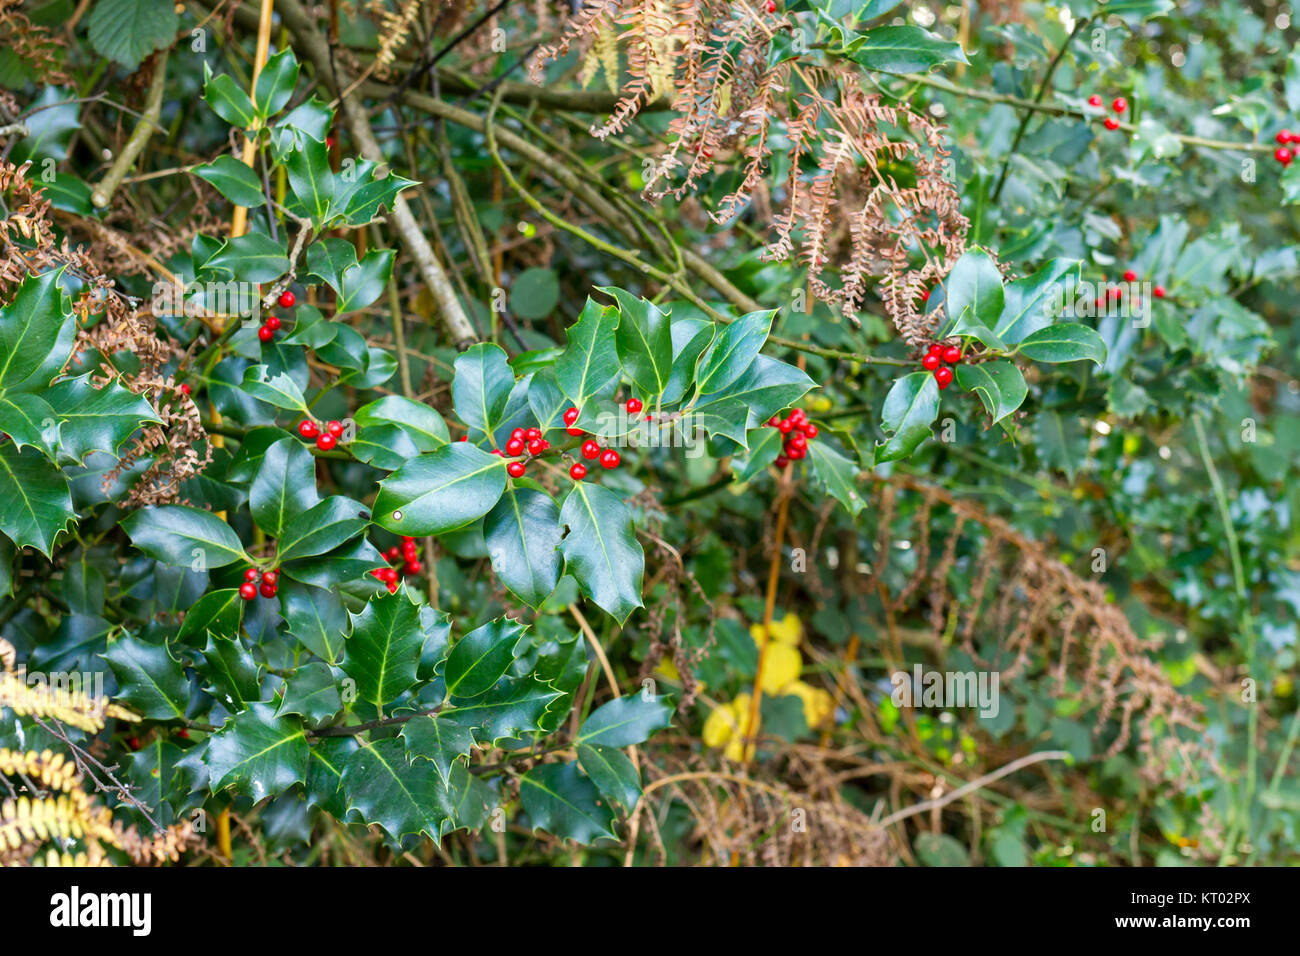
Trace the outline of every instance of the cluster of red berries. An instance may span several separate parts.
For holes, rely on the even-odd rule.
[[[281,328],[282,322],[281,318],[274,314],[270,314],[258,330],[258,337],[263,342],[269,342],[274,339],[275,332]],[[293,291],[285,290],[280,295],[277,300],[280,307],[285,308],[290,308],[297,302]]]
[[[1130,269],[1123,272],[1123,280],[1127,283],[1132,283],[1138,281],[1138,276],[1136,272]],[[1161,285],[1156,284],[1152,289],[1152,294],[1155,298],[1162,299],[1166,296],[1166,289]],[[1107,291],[1109,296],[1112,299],[1118,300],[1122,293],[1122,289],[1118,287],[1113,287]],[[1100,307],[1103,302],[1102,298],[1098,298],[1095,303]],[[1105,277],[1101,280],[1105,283]]]
[[[266,598],[274,598],[277,594],[278,570],[269,570],[261,573],[255,568],[249,567],[244,574],[245,581],[239,588],[240,597],[247,601],[253,600],[259,593]],[[259,587],[259,577],[261,582]]]
[[[776,467],[782,469],[787,468],[791,461],[803,459],[807,452],[808,442],[817,437],[819,430],[817,426],[809,421],[805,411],[795,407],[787,417],[781,418],[779,414],[773,416],[765,423],[765,427],[770,426],[778,429],[784,437],[783,444],[783,454],[778,455],[775,461]]]
[[[932,371],[939,389],[945,389],[952,381],[954,377],[954,370],[946,366],[956,366],[962,358],[961,349],[955,345],[945,345],[937,342],[931,344],[927,353],[921,360],[922,367],[928,371]]]
[[[1122,114],[1127,110],[1128,104],[1127,100],[1123,97],[1116,97],[1111,104],[1111,108],[1117,115]],[[1091,107],[1101,108],[1103,104],[1103,99],[1099,94],[1094,94],[1089,97],[1088,101]],[[1109,130],[1117,129],[1120,125],[1118,120],[1114,117],[1107,117],[1104,122],[1105,128]]]
[[[505,445],[505,449],[493,449],[492,454],[518,459],[526,455],[530,459],[538,456],[551,448],[551,443],[543,437],[541,429],[535,426],[528,428],[515,428]],[[514,478],[522,477],[526,470],[526,461],[514,460],[507,464],[507,473]],[[461,441],[468,441],[468,435],[462,436]]]
[[[415,575],[422,571],[423,566],[419,559],[419,547],[414,537],[404,536],[400,547],[392,546],[384,554],[391,564],[401,563],[401,571],[393,566],[374,569],[369,573],[377,579],[385,583],[390,593],[396,593],[400,573]]]
[[[342,423],[336,420],[327,421],[323,428],[312,420],[303,420],[297,427],[299,434],[306,440],[314,440],[319,449],[327,451],[335,448],[339,439],[343,434],[345,429]]]
[[[1300,144],[1300,134],[1293,133],[1290,129],[1282,129],[1275,135],[1275,141],[1280,145],[1274,152],[1274,159],[1285,167],[1296,157],[1296,151],[1290,148],[1290,144]]]

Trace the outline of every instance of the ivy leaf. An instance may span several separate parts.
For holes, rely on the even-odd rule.
[[[267,365],[256,365],[247,367],[240,387],[243,392],[252,397],[277,407],[294,411],[304,417],[310,417],[311,413],[301,390],[288,373],[279,372],[272,376]]]
[[[886,398],[882,412],[882,428],[891,435],[885,442],[876,444],[874,457],[875,465],[907,458],[931,433],[931,425],[937,416],[940,405],[939,389],[931,373],[923,371],[906,375],[896,380]]]
[[[164,0],[98,0],[87,21],[89,41],[95,52],[126,67],[128,71],[134,72],[148,55],[171,44],[179,28],[179,20],[174,5]]]
[[[73,320],[58,283],[61,271],[52,270],[41,275],[24,279],[13,300],[0,311],[0,389],[10,389],[23,384],[44,366],[59,342],[61,331]],[[31,381],[30,385],[46,385],[47,380],[39,382]],[[57,364],[62,367],[67,355]]]
[[[289,634],[315,655],[328,663],[336,663],[343,654],[348,623],[348,615],[336,590],[313,587],[287,579],[280,584],[281,611],[286,620]]]
[[[281,564],[300,558],[324,554],[363,532],[369,523],[362,515],[365,511],[358,502],[345,496],[331,496],[289,519],[278,542],[276,563]]]
[[[500,498],[506,483],[505,460],[468,443],[457,442],[410,460],[382,482],[373,510],[376,523],[390,531],[411,536],[434,535],[464,527],[490,511]]]
[[[551,705],[565,694],[533,675],[510,681],[504,681],[482,696],[468,700],[452,699],[453,709],[440,712],[439,720],[446,720],[474,731],[476,740],[487,746],[495,746],[499,740],[516,738],[524,734],[541,730],[543,717]]]
[[[439,842],[445,826],[451,820],[451,795],[430,761],[410,761],[402,741],[397,738],[388,738],[363,745],[350,755],[345,763],[341,781],[349,812],[359,813],[366,824],[380,826],[397,840],[409,834],[426,833]]]
[[[590,399],[611,394],[621,372],[615,347],[615,330],[619,322],[619,311],[611,306],[603,306],[588,298],[578,321],[567,330],[567,346],[555,363],[556,380],[561,391],[575,407],[582,410]]]
[[[631,512],[620,496],[604,487],[575,481],[561,508],[560,521],[568,526],[568,533],[560,543],[569,573],[573,575],[586,595],[623,625],[634,609],[642,606],[641,593],[645,554],[636,538]]]
[[[580,767],[601,792],[630,810],[638,803],[642,791],[639,773],[629,758],[618,749],[601,745],[581,744],[576,747]]]
[[[967,251],[958,260],[946,280],[947,309],[949,318],[959,318],[966,310],[970,309],[970,321],[989,329],[994,329],[1004,310],[1005,296],[1001,275],[991,257],[984,250],[976,248]]]
[[[670,726],[673,709],[664,696],[647,696],[642,692],[613,699],[590,714],[579,729],[575,744],[596,744],[609,747],[626,747],[645,742],[654,731]]]
[[[452,646],[447,657],[443,675],[448,694],[463,699],[478,697],[492,688],[508,670],[515,660],[517,647],[524,632],[523,627],[510,619],[500,618],[484,625],[467,634]]]
[[[421,452],[431,452],[449,443],[449,434],[446,423],[438,412],[429,406],[398,395],[388,395],[364,406],[355,412],[354,419],[359,427],[366,427],[387,424],[395,425],[408,434]]]
[[[205,675],[210,683],[203,688],[232,712],[241,712],[260,698],[260,671],[247,648],[237,638],[226,638],[209,634],[208,642],[202,653],[208,665]]]
[[[242,547],[236,534],[225,522],[210,512],[180,505],[148,506],[132,513],[121,520],[120,524],[130,537],[135,547],[161,563],[181,567],[190,567],[200,558],[205,569],[219,568],[235,562],[254,563]]]
[[[453,397],[457,415],[471,430],[471,441],[475,431],[490,436],[501,422],[515,382],[506,354],[500,347],[490,343],[479,343],[457,357],[454,364]]]
[[[905,25],[901,26],[882,26],[854,36],[846,46],[844,52],[849,58],[871,70],[890,73],[907,73],[920,72],[946,62],[969,63],[959,43],[946,40],[917,26]]]
[[[128,635],[108,642],[107,650],[100,655],[109,665],[120,687],[115,697],[127,703],[145,718],[156,720],[184,720],[190,695],[190,685],[180,664],[174,661],[164,646],[145,642]]]
[[[229,154],[223,154],[211,163],[197,167],[194,171],[195,175],[211,184],[227,199],[236,205],[255,208],[264,204],[266,200],[262,185],[253,169]]]
[[[700,394],[721,391],[741,377],[752,365],[768,336],[776,310],[750,313],[725,326],[714,340],[712,346],[702,357],[696,377],[696,387]]]
[[[600,838],[615,838],[612,828],[614,817],[613,811],[590,780],[580,774],[575,763],[550,763],[535,767],[520,778],[520,797],[534,829],[541,828],[556,836],[585,844]]]
[[[285,107],[291,98],[298,79],[299,65],[292,50],[284,49],[268,58],[259,74],[255,85],[253,99],[255,108],[261,119],[265,120]]]
[[[1065,280],[1072,273],[1071,279],[1077,278],[1080,264],[1078,260],[1058,258],[1050,261],[1034,274],[1008,283],[1004,288],[1004,305],[996,324],[996,333],[1005,343],[1017,344],[1030,334],[1052,323],[1051,305],[1065,301],[1067,288]]]
[[[197,636],[201,639],[207,633],[227,638],[234,637],[239,630],[244,602],[240,596],[237,588],[227,588],[205,594],[187,611],[176,636],[176,642],[196,644],[190,639]]]
[[[615,347],[623,372],[642,394],[653,397],[663,393],[670,379],[673,358],[670,316],[647,300],[635,297],[622,289],[606,287],[599,290],[617,299],[620,317],[615,332]]]
[[[359,263],[356,256],[356,248],[351,242],[337,237],[328,237],[312,244],[307,250],[307,262],[310,273],[326,282],[336,293],[336,312],[340,314],[363,308],[374,302],[382,293],[390,278],[395,252],[391,250],[371,250]]]
[[[406,722],[399,734],[405,739],[408,752],[413,761],[424,759],[432,762],[445,786],[449,785],[453,768],[462,757],[467,759],[475,741],[472,733],[468,728],[432,715],[423,715]]]
[[[1018,368],[1012,362],[999,360],[976,365],[960,364],[956,370],[956,379],[959,386],[977,394],[991,418],[994,425],[1019,409],[1027,394],[1027,385]]]
[[[558,550],[562,534],[559,508],[548,494],[533,489],[514,487],[506,490],[497,504],[484,520],[484,535],[494,571],[509,590],[530,607],[538,609],[555,588],[561,573],[561,557]]]
[[[19,548],[33,546],[48,557],[57,534],[76,521],[77,516],[72,504],[68,483],[61,473],[36,450],[19,451],[11,441],[0,445],[0,530]]]
[[[272,281],[287,272],[290,266],[284,241],[277,241],[264,234],[254,232],[227,240],[218,252],[208,259],[204,266],[205,270],[221,269],[229,271],[236,281],[259,283]]]
[[[318,724],[337,715],[343,706],[340,694],[333,674],[326,664],[319,662],[307,662],[288,680],[283,697],[276,712],[278,716],[296,713],[312,724]]]
[[[1099,366],[1105,365],[1106,347],[1104,341],[1096,331],[1086,326],[1073,323],[1059,323],[1032,333],[1019,344],[1018,351],[1034,360],[1054,364],[1082,360],[1091,360]]]
[[[59,381],[43,394],[62,421],[59,438],[61,455],[80,463],[91,451],[104,451],[116,457],[123,443],[142,425],[161,422],[152,406],[143,398],[113,381],[102,387],[93,386],[88,375]]]
[[[823,441],[808,444],[807,457],[811,464],[813,472],[824,487],[855,517],[867,503],[858,490],[857,476],[859,469],[857,463],[841,454]],[[779,431],[774,428],[769,430],[781,437]]]
[[[271,537],[279,538],[289,521],[319,503],[321,499],[317,491],[315,461],[306,444],[291,437],[286,437],[269,446],[263,454],[249,491],[249,508],[255,523]]]
[[[351,615],[351,633],[347,639],[342,670],[355,680],[360,698],[378,707],[384,707],[402,695],[417,683],[417,668],[426,638],[418,608],[403,590],[395,594],[373,597],[359,615]]]
[[[297,783],[305,783],[309,760],[309,750],[303,726],[299,720],[287,717],[276,717],[271,706],[265,703],[252,703],[248,709],[228,719],[223,727],[209,738],[206,760],[214,793],[229,787],[258,801],[286,790]]]

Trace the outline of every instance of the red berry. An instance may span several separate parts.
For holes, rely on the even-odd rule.
[[[265,320],[265,325],[273,331],[278,331],[281,327],[281,320],[279,316],[272,314]]]
[[[954,376],[952,369],[944,367],[934,371],[935,379],[940,389],[946,388],[951,382]]]
[[[422,569],[422,564],[417,560],[412,561],[407,561],[404,567],[405,573],[413,575],[418,574]]]
[[[1112,108],[1115,113],[1120,114],[1124,113],[1128,106],[1127,100],[1123,97],[1118,97],[1112,101]]]
[[[780,421],[777,427],[782,434],[789,434],[795,424],[788,418],[787,419]]]
[[[937,354],[941,353],[944,347],[942,343],[936,342],[930,345],[928,349],[928,353],[933,354]]]
[[[528,442],[528,450],[529,454],[535,456],[541,454],[545,449],[544,442],[540,439],[534,439]]]
[[[131,736],[127,742],[132,750],[138,750],[141,745],[139,738],[135,736]]]
[[[391,546],[385,553],[385,557],[391,562],[396,562],[402,555],[402,551],[396,546]]]
[[[505,444],[505,450],[506,454],[512,457],[516,457],[522,454],[525,448],[525,444],[522,438],[512,438]]]
[[[273,586],[273,587],[277,584],[279,573],[275,570],[268,570],[261,575],[261,577],[263,584]]]
[[[775,460],[775,464],[778,469],[783,469],[789,466],[790,460],[784,455],[778,455]]]
[[[571,477],[575,480],[582,480],[587,475],[587,467],[580,462],[573,464],[569,471]]]
[[[779,426],[781,419],[779,415],[775,414],[765,423],[769,426],[775,427]]]
[[[1114,130],[1119,128],[1119,122],[1115,119],[1111,117],[1107,117],[1103,124],[1107,130]]]
[[[643,407],[643,403],[638,399],[634,397],[629,399],[626,404],[626,409],[629,414],[636,414],[640,412]]]
[[[398,571],[394,568],[389,567],[382,569],[382,580],[392,583],[398,581]]]
[[[384,578],[384,568],[375,568],[377,569],[372,569],[369,573],[374,577],[382,581]]]
[[[240,586],[239,591],[240,597],[245,600],[253,600],[257,595],[257,586],[251,583],[246,582]]]
[[[801,447],[787,447],[785,450],[786,456],[791,460],[800,460],[804,458],[806,454],[806,446]]]
[[[601,450],[597,442],[593,440],[587,440],[582,444],[581,449],[582,457],[590,460],[594,460],[600,456]]]
[[[563,420],[565,425],[571,425],[578,419],[580,412],[576,407],[569,407],[563,414]]]
[[[1285,145],[1293,141],[1294,135],[1289,129],[1282,129],[1275,135],[1275,141],[1280,145]]]
[[[303,420],[298,426],[298,430],[301,436],[305,439],[314,439],[320,434],[319,429],[316,423],[310,420]]]
[[[806,412],[801,408],[796,408],[792,410],[789,418],[794,426],[798,427],[807,421]]]
[[[268,325],[262,325],[258,330],[258,337],[263,342],[270,342],[274,337],[274,331]]]
[[[941,355],[937,352],[931,352],[924,356],[921,363],[924,369],[931,371],[936,370],[941,364]]]
[[[542,434],[540,429],[536,427],[530,427],[525,432],[525,438],[529,441],[540,439]]]
[[[572,436],[580,436],[584,434],[584,432],[582,429],[570,426],[565,429],[568,434]]]
[[[1093,94],[1088,99],[1089,104],[1094,107],[1101,107],[1103,104],[1103,100],[1101,96],[1097,94]]]
[[[468,435],[466,434],[467,435],[463,435],[457,440],[460,442],[468,442]]]
[[[246,582],[255,582],[261,574],[256,568],[250,567],[244,571],[244,578]]]
[[[287,289],[280,294],[277,301],[280,307],[285,308],[289,308],[293,307],[296,301],[296,296],[292,291]]]
[[[1152,289],[1153,297],[1163,299],[1167,292],[1163,286],[1157,285]]]
[[[325,139],[325,143],[328,149],[333,149],[335,142],[334,138],[328,134]]]
[[[500,449],[495,448],[491,450],[491,454],[505,457],[504,456],[504,452]]]
[[[1292,160],[1294,155],[1293,151],[1287,147],[1280,147],[1273,152],[1275,160],[1285,166],[1289,164]]]
[[[511,439],[524,440],[525,438],[525,432],[523,428],[515,428],[510,435]]]
[[[340,421],[332,420],[327,423],[326,428],[329,434],[336,438],[341,437],[344,431],[344,427]]]
[[[277,590],[274,584],[267,584],[263,583],[259,589],[262,596],[266,598],[272,598],[276,596]]]
[[[803,430],[805,437],[810,440],[816,438],[819,433],[819,429],[815,424],[809,423]]]
[[[190,385],[186,383],[182,383],[179,387],[181,393],[187,396],[191,395],[191,389]]]
[[[600,456],[600,462],[601,466],[607,469],[613,469],[619,466],[621,459],[619,453],[613,449],[606,449]]]
[[[390,594],[395,593],[398,588],[398,584],[396,580],[392,581],[389,581],[386,586]]]
[[[512,461],[507,466],[507,473],[513,478],[519,478],[523,476],[526,469],[524,463],[519,461]]]
[[[337,441],[336,437],[331,434],[326,433],[319,436],[316,441],[318,449],[327,451],[335,448]]]
[[[807,439],[803,432],[795,432],[784,443],[785,450],[789,453],[793,449],[805,449],[807,446]]]
[[[950,365],[955,365],[961,360],[961,351],[958,346],[950,345],[943,350],[942,354],[942,358],[944,362]]]
[[[931,293],[931,290],[926,290],[921,294],[920,298],[923,303],[926,303],[930,297]]]
[[[775,14],[777,7],[775,0],[767,0],[766,7],[766,12],[769,14]]]

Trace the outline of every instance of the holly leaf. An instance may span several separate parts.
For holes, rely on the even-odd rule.
[[[467,634],[453,645],[447,657],[443,675],[448,694],[461,699],[473,698],[484,694],[494,686],[513,664],[524,628],[510,619],[500,618],[484,625]]]
[[[251,514],[257,526],[272,537],[279,538],[290,520],[318,504],[321,500],[316,487],[316,471],[314,458],[305,443],[291,437],[286,437],[269,446],[263,454],[249,491],[249,505]]]
[[[363,507],[355,500],[342,496],[330,496],[288,520],[278,543],[276,564],[283,564],[296,559],[324,554],[363,532],[368,524]]]
[[[229,154],[223,154],[211,163],[193,169],[194,174],[211,184],[227,199],[236,205],[252,208],[261,207],[266,201],[263,185],[252,168]]]
[[[940,404],[938,387],[931,373],[923,371],[909,374],[897,379],[887,395],[882,412],[882,428],[891,435],[886,441],[875,445],[874,461],[877,466],[883,463],[907,458],[931,432],[931,425],[937,416]]]
[[[37,451],[30,449],[21,452],[11,441],[0,445],[0,530],[19,548],[33,546],[48,557],[58,533],[76,521],[68,483],[61,473]]]
[[[395,470],[410,460],[419,456],[421,452],[408,433],[396,425],[387,424],[359,427],[348,447],[351,454],[359,460],[385,470]]]
[[[539,608],[556,587],[561,573],[561,557],[559,551],[562,533],[559,507],[547,493],[528,488],[514,487],[507,489],[484,521],[484,536],[494,571],[509,590],[530,607]]]
[[[349,813],[358,813],[366,824],[380,826],[397,840],[409,834],[426,833],[438,843],[451,818],[452,796],[430,760],[410,761],[402,741],[397,738],[387,738],[362,745],[348,757],[344,765],[341,782]]]
[[[746,439],[748,453],[736,474],[736,480],[741,483],[750,481],[774,463],[776,458],[783,453],[783,436],[777,428],[766,427],[749,430]]]
[[[279,408],[292,410],[305,417],[310,417],[311,413],[301,390],[288,373],[280,371],[272,376],[268,365],[256,365],[247,367],[240,387],[243,392],[250,396]]]
[[[343,706],[340,694],[333,674],[327,664],[312,661],[305,664],[288,680],[283,697],[276,712],[278,716],[296,713],[312,724],[318,724],[337,715]]]
[[[991,257],[984,250],[976,248],[967,251],[957,260],[946,281],[946,302],[949,318],[959,318],[968,308],[971,314],[968,320],[990,329],[994,329],[1004,310],[1005,296],[1001,275]]]
[[[225,522],[210,512],[182,505],[148,506],[132,513],[121,520],[120,524],[130,537],[135,547],[161,563],[181,567],[193,567],[196,561],[201,561],[204,569],[218,568],[235,562],[254,563],[242,547],[236,534]]]
[[[499,740],[517,738],[526,733],[541,731],[542,720],[550,705],[565,695],[546,682],[530,675],[516,680],[503,681],[484,695],[471,699],[452,699],[452,709],[439,712],[439,719],[446,720],[474,731],[476,740],[487,746],[495,746]]]
[[[226,240],[221,249],[204,263],[204,270],[219,269],[229,271],[235,280],[255,283],[268,282],[278,278],[288,271],[290,265],[284,240],[276,240],[262,233],[249,233],[245,235]]]
[[[299,74],[299,65],[292,49],[284,49],[268,58],[259,74],[254,88],[253,103],[258,114],[264,121],[285,107],[292,96]]]
[[[356,681],[358,697],[378,707],[385,707],[417,684],[417,669],[426,637],[418,609],[406,593],[400,592],[372,598],[359,615],[351,615],[351,632],[346,641],[342,670]]]
[[[581,744],[576,747],[579,764],[588,777],[601,792],[630,810],[638,803],[642,791],[639,773],[630,759],[619,750],[601,745]]]
[[[36,394],[0,391],[0,432],[6,433],[17,448],[29,447],[37,449],[46,457],[52,459],[56,458],[60,440],[60,422],[56,419],[54,410],[46,400]]]
[[[647,300],[636,297],[621,289],[603,286],[600,290],[616,299],[620,315],[615,332],[615,347],[623,372],[643,395],[658,396],[664,392],[671,376],[673,353],[670,316]]]
[[[567,344],[563,353],[556,359],[555,368],[556,381],[561,391],[580,411],[590,399],[606,396],[612,392],[621,371],[615,347],[615,330],[619,323],[619,311],[611,306],[603,306],[588,298],[578,321],[566,331]]]
[[[0,311],[0,389],[8,390],[23,385],[46,385],[48,380],[27,382],[39,370],[43,368],[59,343],[62,331],[73,319],[58,283],[62,270],[51,270],[39,276],[28,276],[21,284],[12,301]],[[65,354],[57,366],[62,367],[67,358]]]
[[[615,838],[612,828],[614,821],[613,811],[592,782],[580,773],[575,763],[549,763],[535,767],[519,779],[521,800],[534,829],[543,829],[559,837],[586,844],[601,838]]]
[[[413,536],[434,535],[464,527],[489,512],[500,498],[506,483],[506,461],[471,444],[456,442],[410,460],[382,481],[373,508],[375,522],[391,532]]]
[[[674,405],[684,397],[686,390],[695,379],[695,371],[701,355],[713,343],[717,329],[714,323],[693,319],[682,319],[671,323],[674,356],[668,383],[658,400],[665,406]]]
[[[102,387],[93,387],[88,374],[58,382],[42,394],[62,421],[59,438],[61,455],[80,463],[91,451],[104,451],[116,457],[122,445],[142,424],[161,423],[152,406],[142,397],[112,381]]]
[[[281,611],[287,622],[289,634],[315,655],[328,663],[336,663],[343,654],[348,623],[348,615],[336,590],[308,586],[291,580],[280,582]]]
[[[641,593],[645,554],[636,538],[631,512],[620,496],[604,487],[575,481],[561,508],[559,520],[569,528],[560,544],[568,573],[572,574],[586,595],[623,624],[635,609],[642,606]]]
[[[696,389],[701,394],[719,392],[740,378],[753,364],[768,336],[776,310],[749,313],[723,327],[701,359],[696,376]]]
[[[813,473],[821,483],[852,515],[856,516],[867,503],[858,490],[857,476],[859,469],[857,463],[841,454],[824,441],[809,442],[807,449],[807,458],[811,464]],[[781,436],[776,428],[770,430]]]
[[[993,361],[976,365],[960,364],[956,370],[956,379],[959,386],[977,394],[995,425],[1018,409],[1027,395],[1027,385],[1018,368],[1010,361]]]
[[[406,748],[413,762],[422,759],[430,761],[446,786],[450,783],[453,768],[462,757],[468,764],[468,756],[475,742],[472,732],[466,727],[434,715],[422,715],[404,723],[400,735],[406,742]]]
[[[396,426],[408,434],[421,452],[433,451],[449,442],[448,428],[441,415],[429,406],[398,395],[387,395],[358,409],[353,418],[359,427],[369,427],[387,424]]]
[[[1007,283],[1004,289],[1004,305],[996,323],[996,333],[1005,343],[1016,344],[1032,333],[1052,323],[1052,306],[1065,301],[1067,292],[1066,278],[1077,279],[1080,265],[1078,260],[1055,258],[1032,275]]]
[[[1036,361],[1055,364],[1083,360],[1091,360],[1099,366],[1104,365],[1106,357],[1106,344],[1097,332],[1089,327],[1073,323],[1058,323],[1028,335],[1018,346],[1018,351]]]
[[[209,640],[202,653],[208,665],[204,675],[209,682],[204,689],[232,712],[239,712],[260,699],[260,668],[253,660],[251,654],[237,638],[226,638],[209,634]]]
[[[354,736],[329,736],[315,741],[310,745],[308,774],[304,789],[308,805],[317,806],[341,820],[347,817],[347,800],[341,786],[343,772],[349,758],[360,746]]]
[[[209,739],[206,760],[214,793],[230,787],[239,793],[251,796],[255,802],[285,791],[297,783],[305,783],[309,760],[309,748],[301,721],[288,717],[276,717],[270,704],[253,702],[248,709],[227,719],[226,724]]]
[[[505,417],[506,406],[515,384],[514,372],[510,368],[505,351],[492,343],[480,343],[470,348],[456,358],[454,365],[453,398],[457,415],[471,430],[471,441],[475,440],[475,432],[491,437]]]
[[[932,67],[947,62],[969,63],[960,45],[916,26],[904,25],[877,27],[852,37],[845,46],[844,53],[852,60],[872,70],[890,73],[910,73],[926,71]]]
[[[325,281],[336,293],[336,312],[340,314],[366,307],[379,298],[390,278],[394,255],[394,250],[371,250],[359,263],[356,256],[356,248],[350,241],[335,237],[328,237],[312,244],[307,250],[307,262],[310,273]]]
[[[115,698],[128,704],[145,718],[156,720],[184,720],[190,695],[190,685],[180,664],[174,661],[164,646],[145,642],[127,635],[108,642],[107,650],[100,655],[108,664],[119,684]]]
[[[590,714],[580,727],[574,744],[592,744],[616,748],[630,746],[644,742],[655,731],[670,726],[673,709],[664,696],[647,696],[642,692],[613,699]]]
[[[187,611],[176,636],[176,642],[190,643],[196,646],[208,632],[221,637],[230,638],[235,636],[239,631],[244,603],[237,588],[228,588],[206,593]],[[197,636],[200,641],[192,641]]]

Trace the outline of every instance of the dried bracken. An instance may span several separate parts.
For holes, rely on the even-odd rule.
[[[63,58],[66,48],[64,43],[47,27],[34,24],[22,11],[22,0],[0,0],[0,47],[9,51],[33,70],[44,84],[67,85],[72,81],[63,69]]]

